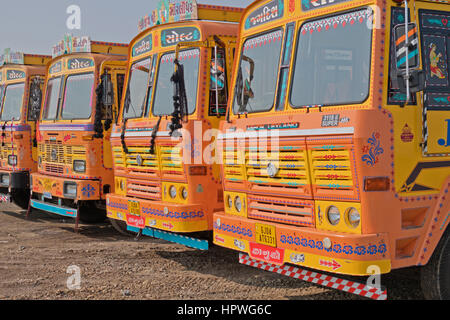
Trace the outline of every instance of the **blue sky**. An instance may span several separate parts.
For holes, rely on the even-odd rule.
[[[129,43],[138,32],[138,20],[146,14],[150,13],[156,6],[158,0],[128,0],[122,1],[112,0],[22,0],[20,1],[5,1],[2,5],[0,11],[0,53],[6,48],[27,53],[42,54],[51,54],[51,47],[63,38],[64,33],[72,33],[76,35],[89,35],[92,40]],[[66,11],[70,5],[78,5],[81,9],[81,30],[67,30],[66,23],[69,16]],[[198,0],[198,3],[243,7],[251,4],[254,0]]]

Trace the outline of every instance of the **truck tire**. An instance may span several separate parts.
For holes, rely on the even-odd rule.
[[[447,230],[442,237],[430,260],[427,265],[421,268],[420,276],[421,288],[426,299],[431,300],[450,300],[450,229],[447,228]]]
[[[109,220],[114,229],[121,234],[127,236],[135,236],[135,234],[127,230],[127,225],[125,222],[114,219],[109,218]]]
[[[79,210],[80,220],[81,222],[90,224],[101,223],[105,221],[106,219],[106,211],[97,208],[90,203],[85,203],[80,206]]]

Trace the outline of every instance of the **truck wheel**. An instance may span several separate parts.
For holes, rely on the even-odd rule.
[[[447,229],[439,243],[436,249],[427,265],[421,268],[420,280],[423,293],[426,299],[431,300],[450,300],[450,229]]]
[[[127,230],[127,225],[125,222],[114,219],[109,218],[109,220],[114,229],[121,234],[127,236],[135,236],[135,234]]]

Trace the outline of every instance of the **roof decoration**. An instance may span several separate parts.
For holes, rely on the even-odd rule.
[[[52,57],[54,58],[65,54],[76,53],[91,53],[91,42],[90,38],[86,36],[80,37],[76,37],[70,34],[65,34],[64,39],[57,43],[52,49]]]
[[[0,55],[0,66],[2,66],[6,64],[24,64],[24,53],[22,52],[12,52],[10,48],[6,48],[8,49],[5,49],[3,54]]]
[[[150,14],[145,16],[139,20],[138,26],[139,32],[156,25],[164,24],[166,23],[182,21],[194,19],[198,19],[198,15],[197,4],[196,0],[161,0],[158,4],[156,9]]]

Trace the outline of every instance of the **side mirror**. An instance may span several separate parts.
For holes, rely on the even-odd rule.
[[[425,74],[423,70],[414,70],[410,73],[409,78],[409,85],[410,93],[416,93],[424,90],[425,88]],[[397,74],[397,82],[399,86],[399,88],[402,93],[406,92],[406,75],[404,74]]]
[[[415,23],[408,23],[407,26],[408,31],[406,34],[406,24],[397,25],[394,28],[396,50],[395,54],[396,58],[395,63],[395,78],[397,81],[401,93],[406,93],[405,103],[408,103],[410,99],[410,95],[424,90],[425,86],[425,75],[423,71],[418,69],[420,64],[417,27]]]
[[[408,69],[417,69],[419,66],[419,51],[418,46],[417,27],[415,23],[408,23],[408,44],[406,44],[405,25],[398,25],[394,27],[395,40],[396,48],[396,68],[399,70],[406,70],[406,62],[408,62]],[[408,51],[408,61],[406,58],[406,51]]]
[[[113,84],[111,80],[111,75],[106,72],[108,71],[105,71],[105,72],[102,76],[103,91],[102,98],[102,102],[104,106],[112,106],[114,102],[114,91]]]

